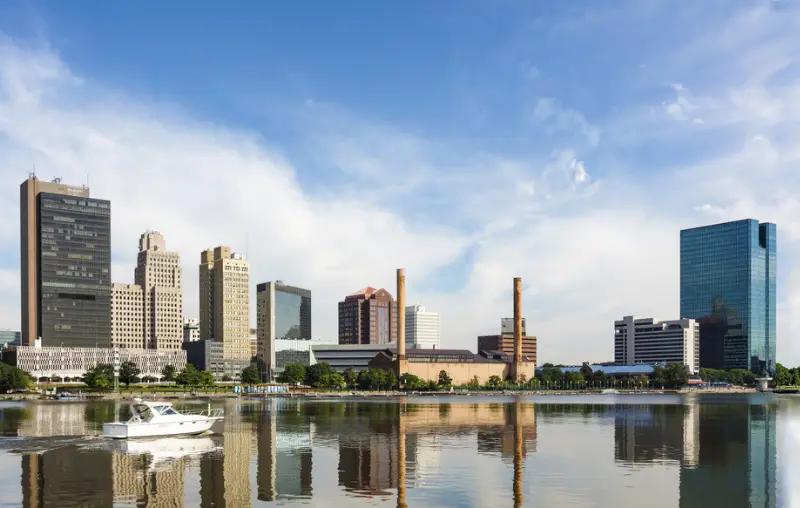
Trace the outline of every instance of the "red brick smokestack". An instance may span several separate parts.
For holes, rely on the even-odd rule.
[[[397,271],[397,318],[398,322],[397,331],[397,342],[398,360],[405,360],[406,356],[405,343],[405,282],[404,269],[400,267]]]
[[[514,363],[517,365],[522,362],[522,319],[521,302],[522,280],[519,276],[514,279],[514,289],[513,296],[514,300],[513,305],[513,311],[514,327],[513,331],[514,337]]]

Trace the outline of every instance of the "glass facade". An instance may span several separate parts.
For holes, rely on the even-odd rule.
[[[281,284],[275,284],[274,316],[275,322],[275,339],[311,339],[311,291]]]
[[[40,299],[39,328],[43,346],[88,347],[110,347],[110,292],[111,288],[110,259],[110,201],[42,192],[38,197],[39,230],[38,274]]]
[[[734,368],[748,369],[759,375],[774,376],[776,360],[776,224],[749,219],[684,230],[680,234],[680,317],[697,319],[700,324],[700,367],[729,369]]]

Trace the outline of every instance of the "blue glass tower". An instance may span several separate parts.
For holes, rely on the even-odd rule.
[[[680,233],[680,317],[697,319],[700,323],[700,367],[730,369],[734,368],[747,369],[759,375],[774,376],[776,361],[776,225],[748,219],[683,230]]]

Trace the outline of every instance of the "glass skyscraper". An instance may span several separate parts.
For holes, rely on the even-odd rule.
[[[776,225],[747,219],[683,230],[680,234],[680,314],[682,318],[693,318],[700,322],[700,367],[727,369],[737,368],[750,370],[759,375],[774,376],[776,361]]]

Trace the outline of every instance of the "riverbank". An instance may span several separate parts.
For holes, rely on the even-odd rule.
[[[411,392],[391,391],[316,391],[292,392],[287,394],[267,393],[240,393],[213,391],[205,392],[182,392],[174,391],[156,392],[152,391],[116,393],[106,393],[84,392],[79,397],[60,400],[52,394],[22,393],[0,394],[0,400],[13,401],[28,401],[32,400],[69,402],[76,400],[131,400],[135,398],[142,398],[148,400],[169,400],[241,398],[264,398],[268,397],[287,398],[380,398],[404,396],[432,397],[439,396],[479,397],[492,396],[593,396],[605,395],[602,390],[489,390],[471,391],[467,390]],[[743,394],[760,393],[754,388],[737,388],[689,388],[678,390],[619,390],[612,395],[678,395],[701,394]]]

